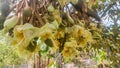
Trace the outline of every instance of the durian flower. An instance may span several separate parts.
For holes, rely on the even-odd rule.
[[[54,44],[52,48],[51,46],[51,53],[53,53],[53,54],[57,52],[60,46],[60,42],[57,40],[53,40],[53,44]]]
[[[39,30],[40,32],[40,29],[36,27],[34,27],[30,24],[26,23],[27,24],[17,26],[15,27],[13,33],[14,31],[14,37],[13,37],[17,42],[18,43],[20,44],[18,45],[24,44],[25,47],[27,47],[27,46],[33,38],[38,37],[39,33],[40,34]]]
[[[81,47],[81,45],[86,45],[88,41],[89,42],[92,42],[92,37],[91,33],[87,30],[85,30],[83,34],[83,35],[78,38],[78,43]]]
[[[92,40],[92,36],[91,32],[90,32],[87,30],[86,29],[83,36],[87,39],[87,42],[91,42]]]
[[[30,45],[30,44],[34,38],[39,37],[41,38],[41,41],[43,41],[49,38],[53,39],[52,38],[52,32],[56,30],[56,23],[51,23],[53,24],[48,23],[43,26],[44,27],[39,28],[35,27],[28,23],[27,23],[23,25],[19,25],[15,26],[14,30],[12,31],[14,32],[13,43],[12,41],[13,45],[18,45],[18,50],[20,54],[24,54],[25,56],[29,55],[28,56],[32,55],[30,54],[39,50],[38,49],[37,44],[33,44],[32,46],[32,43],[30,47]],[[53,44],[57,45],[57,43],[55,43]],[[31,48],[31,47],[35,47],[33,48],[35,49]]]
[[[6,45],[10,46],[11,45],[16,45],[17,43],[15,39],[8,35],[6,37],[6,43],[7,41]]]
[[[41,31],[40,36],[42,41],[45,41],[46,39],[51,37],[52,36],[52,32],[49,30],[43,30],[45,31]]]
[[[25,49],[24,45],[20,45],[22,46],[18,46],[17,51],[18,49],[18,55],[22,58],[26,59],[30,59],[32,57],[33,53],[34,52],[31,52]]]
[[[72,36],[71,37],[79,38],[78,37],[83,35],[85,29],[82,27],[78,25],[75,25],[70,28],[68,28],[67,33],[68,33]]]
[[[85,29],[82,27],[80,27],[78,31],[78,35],[81,36],[84,34]]]
[[[39,36],[41,37],[41,41],[42,39],[43,41],[47,39],[48,38],[50,38],[54,36],[52,35],[54,31],[55,32],[56,31],[58,27],[57,24],[54,24],[58,22],[55,21],[53,22],[50,24],[51,23],[47,23],[42,27],[40,28],[40,32]]]
[[[60,42],[58,40],[54,40],[54,47],[55,45],[58,49],[60,46]]]
[[[22,28],[22,25],[18,25],[20,26],[16,26],[13,31],[14,32],[14,36],[13,39],[14,37],[16,41],[19,42],[24,38],[22,31],[19,29]]]
[[[19,55],[24,57],[28,57],[28,58],[32,56],[33,52],[37,52],[38,50],[37,41],[36,44],[32,44],[31,42],[33,41],[35,37],[39,37],[40,35],[40,28],[35,27],[28,23],[27,23],[23,25],[19,25],[15,27],[13,33],[14,31],[13,43],[12,41],[13,44],[16,43],[15,45],[19,46],[18,47],[18,49],[17,47]]]
[[[78,53],[77,49],[76,51],[77,42],[75,40],[71,40],[73,41],[67,42],[65,43],[64,48],[62,52],[63,58],[66,59],[73,59]]]
[[[55,37],[53,38],[59,39],[60,38],[64,38],[64,34],[65,34],[64,30],[58,29],[60,30],[55,31],[53,35]]]

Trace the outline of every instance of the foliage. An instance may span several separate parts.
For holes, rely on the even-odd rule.
[[[73,4],[77,4],[77,0],[28,0],[21,0],[23,1],[19,1],[16,5],[15,2],[11,1],[12,5],[10,12],[7,12],[9,15],[6,16],[3,12],[0,18],[1,26],[2,31],[5,36],[7,35],[7,37],[5,41],[8,41],[6,46],[10,46],[12,47],[7,49],[13,49],[15,48],[15,46],[18,51],[20,56],[25,57],[29,60],[34,54],[38,54],[39,52],[39,56],[46,56],[51,57],[49,56],[53,54],[52,59],[55,59],[54,63],[52,62],[49,64],[56,64],[59,57],[60,56],[64,57],[62,62],[64,62],[71,61],[78,57],[82,55],[81,53],[87,54],[92,59],[96,60],[97,64],[102,64],[104,60],[108,60],[106,61],[110,63],[103,63],[109,65],[114,64],[118,64],[120,63],[120,59],[118,59],[120,55],[120,46],[120,35],[119,31],[120,27],[117,22],[119,18],[119,14],[116,20],[115,17],[111,16],[112,14],[111,10],[113,9],[109,10],[111,6],[116,5],[118,1],[110,1],[114,3],[111,4],[107,6],[109,7],[103,7],[106,5],[107,1],[103,0],[91,0],[87,0],[83,1],[82,12],[78,11],[74,6],[69,6],[71,1]],[[106,14],[104,13],[111,12],[110,15],[108,14],[110,18],[114,20],[114,25],[110,25],[112,26],[107,28],[107,27],[103,25],[98,21],[93,20],[94,16],[89,17],[88,12],[91,11],[91,12],[94,10],[93,14],[99,11],[102,18]],[[59,53],[57,57],[56,54]],[[93,53],[90,56],[89,54]],[[113,54],[114,55],[116,56],[114,58]],[[3,43],[2,46],[4,46]],[[107,9],[102,9],[105,8]]]
[[[19,57],[16,49],[13,50],[13,48],[16,48],[14,46],[10,46],[6,45],[5,37],[2,36],[0,31],[0,67],[3,65],[9,65],[16,64],[17,65],[23,63],[23,61],[24,59]],[[7,62],[6,63],[6,61],[7,61]]]

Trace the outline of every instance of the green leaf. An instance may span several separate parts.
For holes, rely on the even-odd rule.
[[[53,47],[53,41],[51,39],[47,39],[44,41],[47,46],[52,47]]]

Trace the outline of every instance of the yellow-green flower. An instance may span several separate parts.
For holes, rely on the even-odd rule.
[[[23,44],[24,42],[24,46],[27,47],[27,46],[32,39],[39,36],[40,32],[39,33],[40,29],[36,27],[34,27],[30,24],[26,23],[27,24],[17,26],[15,27],[13,33],[14,31],[14,37],[13,37],[17,42],[19,45]]]
[[[74,25],[74,26],[67,28],[67,31],[65,31],[71,35],[71,37],[78,38],[78,37],[83,35],[85,29],[82,27],[78,25]]]
[[[78,31],[78,35],[81,36],[84,34],[85,29],[82,27],[80,27]]]
[[[66,59],[73,59],[78,53],[77,49],[76,51],[77,42],[73,40],[74,41],[67,42],[65,43],[64,48],[62,52],[62,54],[65,60]]]
[[[51,52],[54,53],[56,53],[60,46],[60,42],[57,40],[53,40],[52,38],[53,43],[53,47],[50,48],[52,48]]]
[[[87,30],[85,30],[83,34],[83,35],[78,38],[78,43],[80,46],[80,48],[83,44],[83,46],[87,44],[87,42],[92,42],[92,37],[91,33]]]
[[[54,38],[59,39],[59,38],[63,38],[65,33],[64,30],[57,30],[59,31],[55,31],[54,35],[53,33]]]

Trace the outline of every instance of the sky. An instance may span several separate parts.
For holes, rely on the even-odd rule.
[[[109,26],[114,24],[114,21],[110,18],[109,13],[110,10],[120,10],[120,2],[116,1],[116,5],[115,5],[111,8],[109,8],[111,9],[107,11],[105,16],[103,17],[102,18],[103,23],[108,27],[109,27]],[[104,5],[108,6],[110,4],[109,1],[111,0],[106,1],[106,3]],[[118,15],[111,15],[116,18],[117,18]],[[120,24],[120,19],[116,22],[119,24]],[[100,11],[100,13],[102,12],[104,11]],[[120,13],[118,13],[119,15],[120,17]],[[104,10],[104,9],[103,8],[103,10]],[[101,15],[100,14],[100,16],[101,16]]]

